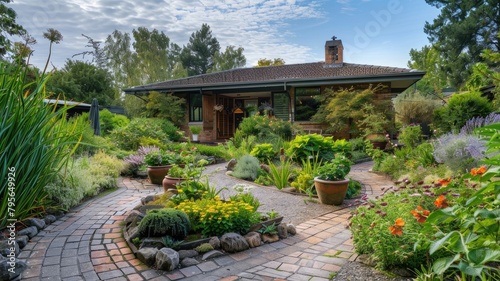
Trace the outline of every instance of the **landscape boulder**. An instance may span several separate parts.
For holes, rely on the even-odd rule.
[[[221,244],[221,248],[225,251],[229,253],[241,252],[242,251],[249,249],[249,246],[247,242],[244,237],[237,233],[225,233],[220,239]]]
[[[259,233],[255,232],[248,232],[244,237],[250,248],[258,247],[261,246],[262,242],[261,238]]]
[[[155,260],[158,249],[156,248],[142,248],[137,251],[136,255],[138,259],[147,265],[149,265],[150,266],[155,264]]]
[[[159,250],[156,255],[156,268],[160,270],[172,271],[173,270],[179,265],[179,253],[174,250],[173,249],[164,247]]]

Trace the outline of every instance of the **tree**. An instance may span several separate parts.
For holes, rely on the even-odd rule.
[[[78,53],[72,56],[73,57],[81,55],[83,59],[84,57],[85,59],[85,55],[89,55],[93,57],[91,62],[95,64],[97,67],[101,68],[105,68],[107,65],[107,60],[106,53],[104,49],[105,48],[101,48],[101,41],[96,41],[92,38],[91,37],[84,34],[81,35],[88,39],[88,45],[86,45],[86,47],[90,47],[94,50],[92,51],[83,51],[85,52]]]
[[[477,1],[469,0],[459,1],[425,0],[428,4],[436,7],[441,10],[441,14],[432,23],[426,22],[424,30],[430,41],[438,50],[443,56],[445,64],[443,65],[445,73],[450,76],[451,81],[451,85],[458,88],[463,85],[469,75],[470,67],[475,63],[484,61],[480,55],[483,50],[489,49],[497,52],[500,48],[500,43],[496,35],[500,26],[500,7],[497,0],[491,0]]]
[[[322,95],[317,96],[317,98],[320,102],[320,106],[316,114],[312,117],[312,121],[326,123],[329,125],[328,131],[335,132],[348,130],[349,134],[357,135],[360,129],[356,127],[356,123],[363,117],[363,109],[366,104],[374,104],[377,112],[384,112],[388,120],[393,120],[393,112],[386,109],[391,107],[393,105],[388,105],[386,101],[377,101],[376,103],[374,99],[376,91],[377,92],[384,88],[382,86],[370,87],[363,90],[356,90],[352,88],[344,88],[337,91],[327,87]]]
[[[212,68],[208,70],[209,73],[221,71],[228,70],[240,67],[243,67],[246,63],[246,59],[243,53],[244,48],[240,47],[235,50],[235,46],[227,46],[225,51],[222,53],[216,53],[213,59],[213,64]]]
[[[104,48],[105,56],[108,60],[108,66],[114,78],[114,80],[118,89],[139,85],[140,81],[137,67],[135,63],[136,59],[131,49],[131,36],[127,33],[123,33],[117,30],[115,30],[112,34],[107,37]]]
[[[0,0],[0,58],[4,56],[10,48],[11,43],[7,36],[21,35],[26,34],[26,30],[20,25],[15,22],[17,15],[15,11],[11,8],[8,8],[5,3],[9,4],[13,0]]]
[[[204,74],[210,69],[212,69],[214,64],[214,58],[220,50],[220,46],[218,40],[214,37],[212,35],[209,25],[203,24],[200,30],[193,33],[192,34],[187,45],[182,50],[180,57],[184,67],[187,69],[189,76]]]
[[[64,99],[80,102],[91,103],[93,98],[97,99],[100,105],[109,105],[113,103],[114,97],[114,92],[112,80],[110,73],[106,69],[101,69],[89,63],[80,61],[67,60],[65,65],[62,70],[55,72],[52,77],[47,83],[47,90],[57,95],[62,94],[64,95]]]
[[[175,125],[180,126],[185,123],[186,108],[185,110],[185,99],[177,97],[171,94],[165,94],[157,92],[151,92],[148,96],[148,101],[146,105],[145,117],[166,119],[170,121]]]
[[[171,72],[176,62],[174,58],[178,56],[176,52],[180,49],[176,44],[170,44],[170,39],[164,33],[154,29],[151,31],[144,27],[140,27],[132,32],[135,42],[132,44],[136,53],[136,63],[142,84],[159,82],[169,80]]]
[[[417,89],[424,94],[434,93],[438,95],[442,93],[442,89],[449,86],[445,73],[440,69],[443,64],[443,58],[437,49],[433,46],[424,46],[420,51],[413,49],[410,50],[410,61],[408,61],[408,67],[426,72],[425,76],[421,80],[417,82]]]
[[[282,58],[278,58],[272,59],[274,60],[263,58],[265,59],[259,59],[256,67],[274,66],[284,65],[285,63],[285,62]]]

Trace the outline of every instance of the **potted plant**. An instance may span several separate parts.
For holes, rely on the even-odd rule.
[[[202,131],[202,127],[198,125],[191,125],[193,126],[189,126],[189,128],[192,134],[192,141],[198,141],[198,137],[201,131]]]
[[[363,118],[356,123],[363,133],[364,138],[370,141],[375,148],[384,149],[388,142],[386,134],[388,128],[390,124],[388,117],[382,112],[377,112],[373,105],[368,104],[363,107]]]
[[[151,183],[156,184],[162,184],[162,181],[165,176],[173,163],[175,163],[176,156],[177,155],[170,151],[161,150],[157,151],[152,151],[148,153],[144,157],[144,162],[148,165],[147,172]]]
[[[323,164],[317,168],[316,175],[314,179],[315,188],[318,195],[319,201],[323,204],[336,205],[340,205],[342,204],[348,189],[349,179],[345,179],[351,168],[351,161],[342,154],[336,154],[334,159]]]
[[[198,180],[200,178],[206,164],[209,162],[203,159],[195,163],[188,163],[184,165],[180,165],[174,164],[168,171],[162,182],[163,187],[165,192],[171,189],[176,189],[176,186],[182,182],[188,179]]]

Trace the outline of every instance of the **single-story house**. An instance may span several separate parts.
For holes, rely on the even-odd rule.
[[[334,37],[325,43],[325,62],[319,62],[263,67],[242,68],[195,76],[129,88],[123,91],[127,94],[141,96],[153,91],[164,93],[170,93],[186,98],[188,107],[188,125],[201,124],[204,129],[200,135],[200,141],[218,141],[232,137],[241,120],[257,108],[269,105],[275,117],[297,123],[307,130],[322,129],[324,125],[312,122],[310,119],[319,106],[314,96],[321,95],[326,88],[347,88],[364,89],[372,85],[384,84],[386,88],[377,94],[377,99],[391,99],[422,78],[425,72],[402,68],[357,64],[344,62],[342,41]]]

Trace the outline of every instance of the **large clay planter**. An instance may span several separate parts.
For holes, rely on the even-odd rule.
[[[161,185],[164,178],[167,174],[172,165],[168,165],[166,166],[148,166],[147,171],[147,173],[151,183]]]
[[[314,182],[320,203],[324,204],[333,205],[340,205],[342,204],[347,192],[348,186],[350,180],[349,179],[337,181],[330,181],[322,180],[314,177]]]
[[[166,175],[163,179],[162,184],[165,192],[171,189],[173,190],[177,190],[176,186],[182,182],[186,180],[187,179],[182,178],[178,178],[167,176]]]

